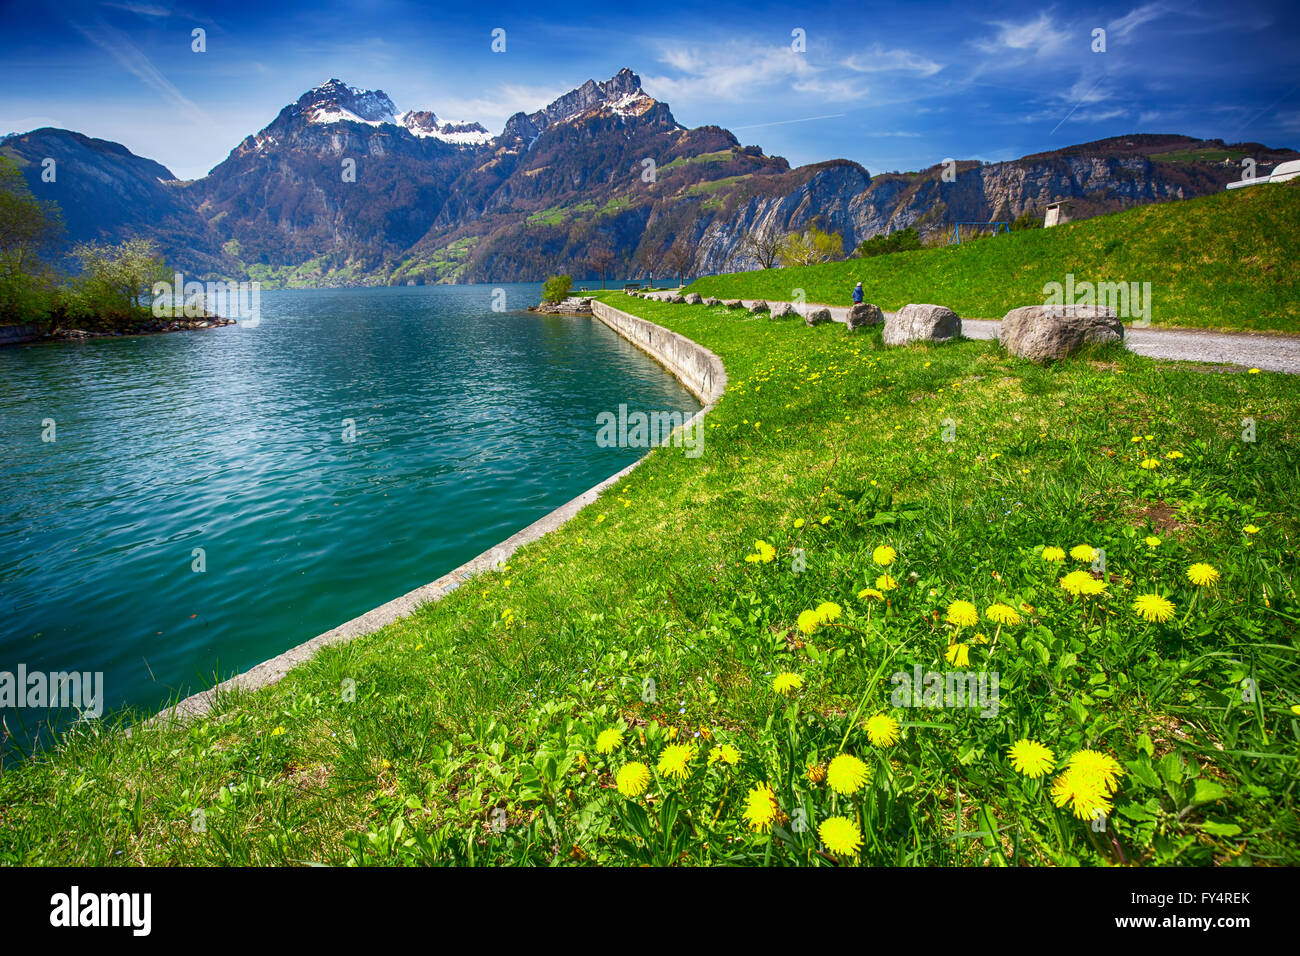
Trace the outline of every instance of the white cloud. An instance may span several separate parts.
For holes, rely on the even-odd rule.
[[[915,73],[928,78],[943,69],[943,65],[917,54],[903,49],[884,50],[878,45],[866,53],[852,55],[845,61],[845,65],[856,72],[870,73],[883,72],[900,72]]]
[[[761,97],[762,91],[786,85],[798,92],[817,95],[832,100],[854,100],[867,96],[870,89],[847,76],[834,76],[827,69],[813,66],[806,54],[794,53],[788,46],[766,47],[734,42],[705,48],[670,45],[662,47],[659,60],[679,75],[646,76],[645,81],[646,91],[660,99],[690,102],[704,99],[738,101],[751,101]]]
[[[1112,21],[1107,24],[1107,38],[1117,37],[1124,40],[1137,28],[1164,15],[1168,12],[1162,3],[1149,3],[1134,9],[1124,16]]]
[[[1058,28],[1048,13],[1042,12],[1035,20],[1023,23],[998,22],[993,24],[999,30],[994,37],[975,41],[975,47],[985,53],[994,54],[1012,51],[1019,53],[1027,52],[1039,55],[1054,53],[1064,45],[1070,35],[1068,31]]]

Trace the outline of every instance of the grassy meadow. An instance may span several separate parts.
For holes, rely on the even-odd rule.
[[[726,394],[705,420],[703,456],[665,447],[568,524],[443,600],[368,637],[326,651],[270,689],[223,699],[214,715],[183,727],[142,726],[126,737],[101,720],[37,759],[6,760],[0,779],[0,860],[11,864],[922,865],[1272,865],[1300,863],[1300,609],[1296,561],[1300,486],[1300,388],[1295,377],[1159,362],[1110,348],[1044,368],[1007,357],[990,341],[885,350],[876,331],[774,321],[720,308],[663,304],[607,293],[606,301],[676,330],[718,353],[731,376]],[[899,677],[930,673],[998,676],[997,693],[975,707],[898,697]],[[1069,228],[867,263],[882,270],[1072,235]],[[1259,187],[1246,202],[1294,202],[1298,192]],[[924,297],[983,315],[982,311],[942,290]],[[900,305],[908,296],[904,268],[892,275]]]
[[[912,301],[945,304],[963,317],[1001,319],[1011,308],[1042,303],[1047,282],[1066,283],[1067,273],[1080,282],[1150,283],[1152,325],[1300,333],[1300,232],[1293,226],[1300,217],[1300,180],[1284,184],[1267,184],[1185,201],[1154,204],[1046,229],[1023,230],[953,245],[810,266],[702,277],[689,290],[718,298],[759,297],[783,301],[793,299],[793,289],[803,288],[808,302],[848,306],[855,282],[862,281],[867,301],[893,311]]]

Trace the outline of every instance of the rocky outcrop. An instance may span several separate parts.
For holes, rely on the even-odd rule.
[[[931,304],[907,304],[893,316],[886,317],[882,334],[883,343],[890,346],[905,345],[920,341],[937,343],[949,341],[961,335],[961,320],[950,308]]]
[[[528,311],[544,314],[573,315],[592,315],[591,299],[587,297],[568,297],[557,303],[544,302],[536,306],[529,306]]]
[[[1123,324],[1113,309],[1093,306],[1036,305],[1013,309],[1003,318],[999,330],[999,342],[1004,349],[1019,357],[1043,363],[1062,359],[1076,352],[1086,344],[1122,342],[1124,334]]]

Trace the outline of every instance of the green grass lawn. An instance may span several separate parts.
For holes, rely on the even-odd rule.
[[[1297,509],[1300,487],[1300,386],[1295,378],[1158,362],[1113,349],[1042,368],[1009,358],[988,341],[884,351],[877,331],[770,321],[716,308],[651,303],[608,292],[606,301],[675,329],[718,353],[729,369],[729,390],[706,419],[703,456],[663,448],[563,528],[412,617],[317,657],[268,690],[225,700],[215,715],[182,728],[144,727],[128,738],[99,725],[35,761],[6,761],[0,780],[0,861],[37,864],[408,863],[885,865],[1300,864]],[[893,676],[917,671],[999,675],[997,709],[904,707]],[[1019,773],[1008,752],[1023,739],[1052,751],[1039,778]],[[1148,593],[1173,603],[1165,623],[1142,621],[1133,604]],[[1044,558],[1082,544],[1104,551],[1104,561]],[[1187,573],[1198,562],[1213,565],[1219,579],[1197,586]]]
[[[1047,229],[1024,230],[951,246],[804,267],[705,277],[690,285],[691,291],[726,299],[743,295],[791,301],[795,289],[803,289],[809,302],[848,306],[855,281],[863,282],[866,300],[893,311],[910,302],[944,304],[964,317],[999,319],[1014,307],[1043,303],[1046,283],[1065,283],[1069,273],[1077,282],[1150,282],[1153,325],[1300,332],[1300,183],[1266,184],[1192,200],[1156,204]]]

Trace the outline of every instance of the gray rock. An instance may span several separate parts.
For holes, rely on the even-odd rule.
[[[721,301],[715,297],[709,297],[704,299],[703,304],[708,307],[714,307],[722,305]]]
[[[885,320],[882,310],[876,305],[864,302],[853,306],[847,316],[847,327],[850,332],[869,325],[883,324]]]
[[[732,299],[723,301],[723,306],[729,309],[736,309],[744,307],[742,301],[738,299]]]
[[[697,293],[689,293],[684,298],[685,302],[688,304],[698,305],[703,303],[703,298]]]
[[[770,319],[781,319],[794,318],[798,316],[798,312],[791,303],[782,303],[778,305],[770,308]]]
[[[952,310],[942,306],[930,304],[907,304],[893,316],[886,318],[881,339],[886,346],[904,345],[917,341],[944,342],[955,338],[961,334],[961,320]]]
[[[1113,309],[1094,306],[1057,305],[1052,306],[1035,305],[1013,309],[1002,320],[999,331],[999,343],[1011,354],[1037,362],[1048,362],[1068,357],[1088,343],[1122,342],[1124,335],[1123,324]]]
[[[822,324],[829,323],[833,321],[831,313],[828,309],[822,308],[808,311],[804,316],[805,324],[810,327]]]
[[[768,304],[765,300],[756,300],[749,310],[751,314],[762,314],[760,313],[770,312],[770,308]]]
[[[666,300],[673,304],[684,304],[688,301],[686,298],[680,295],[673,295]]]

